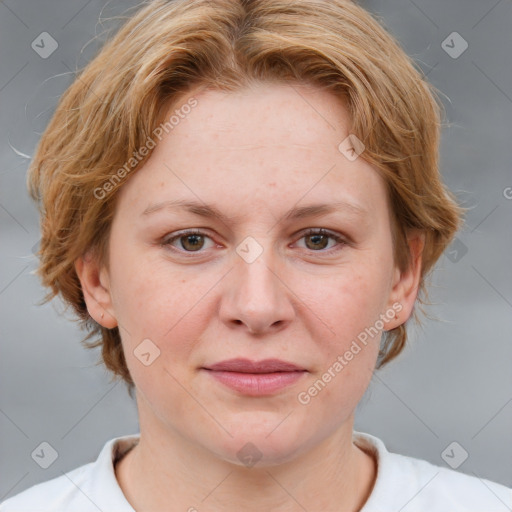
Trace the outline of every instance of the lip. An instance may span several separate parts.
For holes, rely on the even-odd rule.
[[[243,358],[237,358],[233,359],[222,361],[206,367],[206,369],[214,371],[222,371],[257,374],[279,372],[305,371],[305,369],[292,363],[276,359],[267,359],[259,361],[253,361]]]
[[[238,392],[251,396],[269,395],[281,390],[293,384],[303,377],[308,371],[292,363],[276,359],[268,359],[260,361],[252,361],[248,359],[237,358],[224,361],[202,368],[217,381]]]

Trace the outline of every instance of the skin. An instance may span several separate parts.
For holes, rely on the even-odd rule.
[[[370,381],[378,353],[380,336],[375,336],[306,406],[296,396],[318,380],[361,332],[398,302],[402,307],[398,317],[385,322],[386,331],[408,320],[418,291],[423,237],[411,233],[412,265],[405,273],[394,266],[389,211],[384,182],[375,169],[360,157],[351,162],[337,148],[349,133],[349,113],[339,99],[327,92],[305,85],[259,84],[235,93],[203,90],[190,91],[181,104],[193,95],[199,104],[159,142],[149,160],[122,186],[110,236],[109,266],[103,266],[89,253],[75,262],[90,315],[106,328],[120,326],[123,348],[136,389],[141,441],[116,467],[116,476],[126,497],[136,510],[196,510],[203,511],[262,510],[283,511],[322,510],[359,510],[369,496],[376,477],[376,461],[352,442],[354,412]],[[298,382],[270,396],[250,397],[223,386],[200,367],[237,356],[257,360],[278,357],[308,370]],[[214,205],[227,217],[225,221],[201,217],[184,210],[163,208],[148,215],[141,214],[149,205],[175,199],[186,199]],[[328,214],[286,221],[285,214],[294,207],[342,200],[358,206],[363,213],[342,207]],[[146,367],[133,353],[143,339],[149,339],[160,349],[160,356]],[[235,251],[249,235],[264,251],[250,264]],[[248,441],[257,447],[262,457],[253,467],[246,467],[236,454]],[[346,243],[303,235],[306,228],[322,228],[341,236]],[[185,229],[199,229],[205,238],[181,237],[165,247],[161,241]]]

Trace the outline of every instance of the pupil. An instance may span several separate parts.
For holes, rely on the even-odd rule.
[[[198,240],[203,237],[200,235],[188,235],[184,237],[185,239],[185,244],[182,243],[183,248],[186,249],[190,249],[194,250],[195,249],[200,248],[201,244],[197,242],[199,241]],[[190,239],[196,240],[189,247],[185,246],[189,243]]]
[[[327,237],[324,235],[310,235],[310,237],[309,237],[313,242],[314,245],[318,244],[318,240],[315,239],[322,238],[324,242],[326,241]],[[325,248],[325,243],[323,243],[321,248]],[[314,247],[312,248],[318,248],[318,246]]]
[[[182,245],[184,249],[190,250],[196,250],[202,246],[202,235],[187,235],[183,238],[185,239],[185,244],[182,237]],[[312,242],[313,248],[318,248],[318,244],[321,244],[321,248],[325,248],[326,246],[327,237],[324,235],[311,235],[308,237]]]

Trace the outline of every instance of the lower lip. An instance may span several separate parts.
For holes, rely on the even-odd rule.
[[[241,393],[252,396],[258,396],[271,394],[297,382],[307,371],[302,371],[280,372],[261,374],[256,374],[222,371],[205,370],[214,378],[223,384]]]

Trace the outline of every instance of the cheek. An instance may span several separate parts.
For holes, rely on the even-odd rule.
[[[157,346],[161,353],[155,360],[155,365],[161,365],[169,353],[174,362],[186,359],[192,350],[202,327],[200,318],[207,318],[202,300],[212,285],[206,276],[194,279],[184,278],[183,272],[171,271],[169,263],[161,260],[155,261],[123,252],[121,247],[112,257],[116,264],[113,274],[112,285],[115,312],[119,325],[128,367],[136,373],[140,373],[140,364],[134,352],[141,343],[148,339]],[[153,347],[146,341],[150,349]]]
[[[305,406],[313,418],[327,430],[333,428],[348,417],[355,409],[365,392],[373,374],[380,345],[380,333],[371,330],[382,311],[383,298],[385,294],[385,287],[378,280],[380,273],[370,265],[361,265],[361,269],[354,266],[346,274],[341,272],[336,279],[331,279],[324,293],[316,293],[314,299],[317,305],[316,314],[328,323],[335,333],[328,336],[316,336],[315,348],[319,357],[319,363],[316,373],[302,390],[301,399],[309,403]]]
[[[314,301],[321,315],[327,319],[329,324],[335,332],[334,339],[347,342],[360,332],[375,323],[388,299],[388,278],[383,273],[383,266],[367,260],[367,262],[351,266],[341,270],[337,275],[330,278],[323,289],[315,291]]]
[[[382,325],[379,317],[384,311],[388,296],[388,279],[384,270],[389,262],[378,259],[362,261],[360,264],[351,266],[339,272],[336,278],[332,278],[322,292],[316,291],[314,301],[317,307],[315,311],[331,328],[334,333],[317,341],[317,347],[322,353],[323,374],[330,371],[331,375],[325,375],[325,379],[333,383],[325,387],[330,389],[324,397],[327,401],[331,398],[338,401],[342,398],[359,397],[366,387],[374,369],[380,344]],[[332,379],[332,373],[337,376]]]

